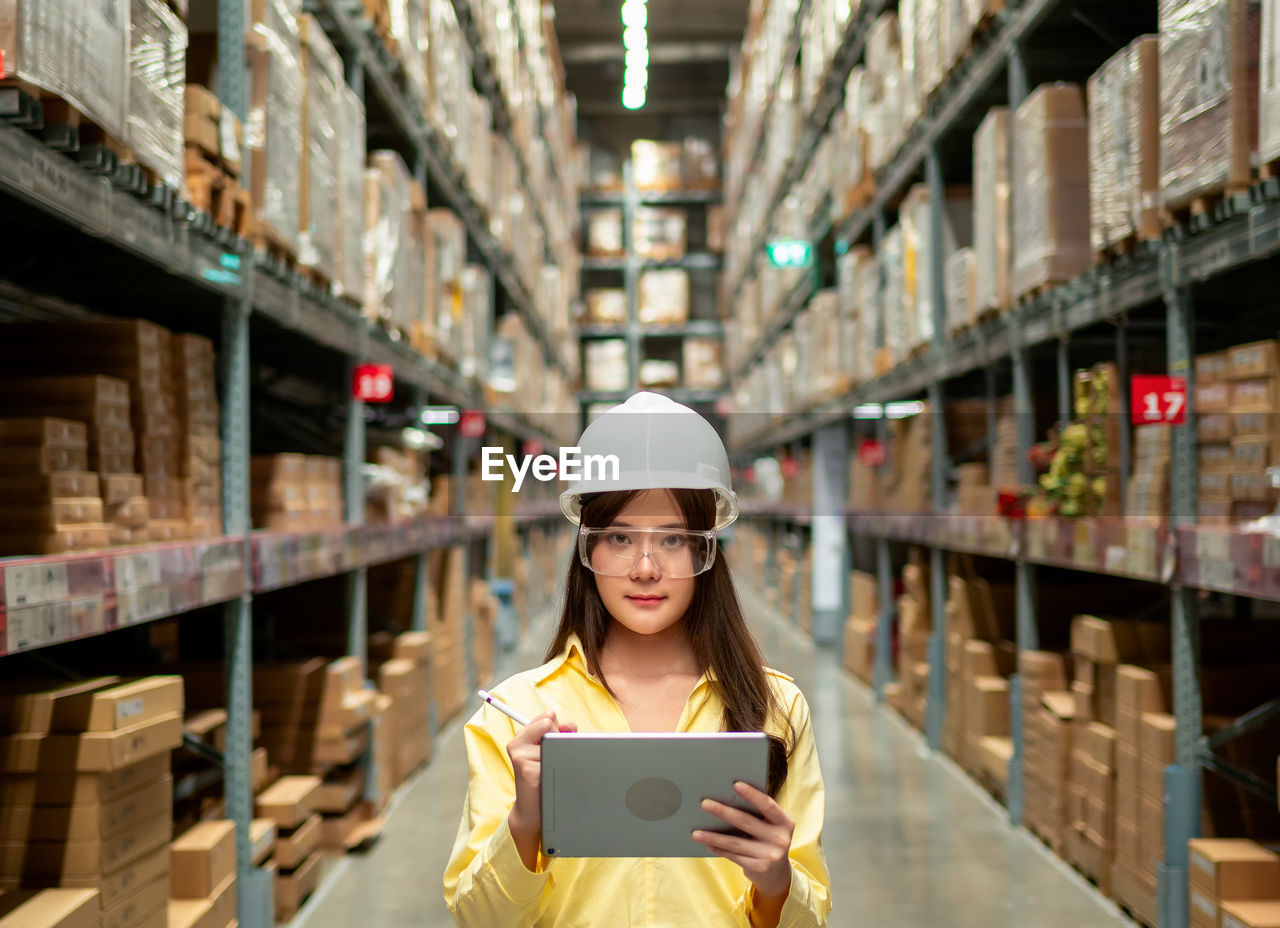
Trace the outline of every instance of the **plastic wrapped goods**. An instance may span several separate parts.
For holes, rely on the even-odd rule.
[[[718,153],[715,147],[709,140],[696,137],[687,137],[683,144],[683,160],[684,186],[686,190],[709,191],[717,190],[720,186]]]
[[[588,391],[622,391],[627,389],[629,380],[627,346],[627,341],[620,339],[597,340],[585,343],[585,378]]]
[[[1259,152],[1261,160],[1266,163],[1280,159],[1280,0],[1264,0],[1262,11],[1261,62],[1260,73],[1260,125]]]
[[[883,239],[879,252],[883,278],[882,302],[884,325],[884,346],[890,366],[895,366],[907,358],[909,350],[905,295],[905,253],[903,229],[900,224],[892,227]]]
[[[723,386],[722,344],[718,339],[706,337],[691,337],[683,340],[682,348],[683,354],[684,384],[688,389],[718,389]]]
[[[1088,82],[1089,119],[1091,220],[1091,244],[1099,252],[1133,235],[1145,240],[1159,237],[1161,230],[1159,211],[1159,97],[1158,38],[1149,36],[1141,38],[1109,60]]]
[[[363,251],[365,206],[366,124],[365,108],[360,96],[343,82],[339,87],[340,124],[339,137],[340,151],[338,169],[340,176],[338,189],[339,197],[339,292],[359,298],[363,291],[364,255]]]
[[[1008,109],[994,106],[986,115],[974,137],[974,235],[976,288],[975,297],[977,312],[1002,311],[1012,305],[1011,280],[1011,193],[1008,138],[1009,126]]]
[[[302,131],[303,82],[301,77],[299,25],[300,0],[262,0],[260,15],[249,34],[247,55],[251,76],[249,112],[246,128],[246,146],[249,152],[252,202],[260,234],[272,238],[297,254],[300,205],[299,166],[303,150]]]
[[[664,325],[680,325],[688,321],[690,304],[690,285],[688,272],[677,269],[651,269],[640,274],[637,313],[640,322],[647,324]]]
[[[461,348],[459,360],[459,372],[466,378],[476,377],[483,382],[487,377],[487,362],[489,346],[488,334],[492,328],[493,298],[493,278],[485,267],[478,265],[469,265],[463,270],[462,283],[464,309],[461,328]]]
[[[368,317],[381,320],[407,337],[420,321],[425,298],[425,236],[423,226],[425,199],[420,187],[413,181],[398,154],[388,151],[371,153],[366,177],[365,211],[365,312]]]
[[[623,233],[623,210],[611,208],[592,211],[587,215],[587,242],[586,253],[593,257],[622,257],[625,253]]]
[[[1166,206],[1177,209],[1189,205],[1195,198],[1245,188],[1251,181],[1251,157],[1257,145],[1257,94],[1260,18],[1260,0],[1163,0],[1159,2],[1162,190]]]
[[[917,45],[916,60],[920,73],[920,91],[923,98],[928,99],[938,88],[945,74],[943,36],[944,17],[946,12],[944,0],[917,0]]]
[[[627,299],[626,290],[619,288],[603,288],[588,290],[585,295],[586,313],[586,323],[591,324],[625,324],[627,317]]]
[[[976,256],[973,248],[962,248],[955,251],[948,259],[946,267],[946,300],[947,326],[950,334],[976,323],[977,314],[976,305]]]
[[[339,169],[342,154],[339,133],[343,112],[339,89],[343,84],[342,61],[316,20],[305,15],[300,20],[304,92],[302,122],[303,146],[300,168],[299,264],[314,267],[330,279],[336,277],[341,233],[339,220],[341,175]]]
[[[684,257],[687,243],[687,210],[681,208],[673,209],[638,207],[635,212],[632,231],[632,249],[636,256],[642,259],[659,261],[674,260]]]
[[[683,146],[679,143],[666,143],[639,139],[632,142],[631,153],[634,184],[638,190],[649,192],[666,192],[678,190],[682,187],[684,170],[683,157]]]
[[[928,185],[917,185],[908,192],[900,213],[903,232],[904,258],[904,294],[908,349],[914,349],[932,342],[936,328],[936,311],[944,309],[936,304],[932,274],[934,258],[931,228],[931,201]],[[942,261],[943,267],[957,248],[968,245],[972,237],[973,202],[967,190],[947,190],[942,212]]]
[[[1083,96],[1079,85],[1061,83],[1044,85],[1036,89],[1014,115],[1013,210],[1013,294],[1020,297],[1041,286],[1071,279],[1091,266],[1089,239],[1089,194],[1088,129]]]
[[[943,74],[947,73],[964,58],[968,50],[974,25],[970,19],[966,0],[941,0]]]
[[[868,251],[860,263],[860,271],[857,275],[860,294],[858,306],[857,359],[855,369],[860,381],[866,381],[880,375],[879,359],[885,346],[885,332],[880,257]]]
[[[449,209],[431,209],[427,215],[427,276],[424,312],[424,323],[435,339],[437,347],[455,358],[462,348],[462,319],[464,311],[463,276],[466,265],[466,232],[460,218]]]
[[[160,0],[131,0],[129,104],[127,117],[125,142],[141,165],[155,172],[159,179],[175,189],[180,189],[184,178],[183,135],[187,37],[186,25]]]
[[[131,2],[122,0],[88,3],[83,0],[3,0],[0,4],[0,76],[25,81],[65,101],[117,140],[125,137],[129,77]]]

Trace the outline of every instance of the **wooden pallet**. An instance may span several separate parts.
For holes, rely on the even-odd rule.
[[[195,208],[209,214],[216,226],[227,229],[240,238],[248,238],[251,226],[252,205],[249,192],[216,164],[209,161],[197,148],[187,148],[185,154],[185,188],[187,199]]]
[[[294,272],[298,271],[297,255],[295,247],[281,236],[271,224],[260,219],[250,222],[248,238],[253,244],[256,252],[278,266],[280,270]]]
[[[1160,214],[1165,230],[1180,229],[1198,231],[1226,218],[1230,215],[1234,198],[1241,196],[1247,196],[1249,192],[1247,187],[1231,185],[1222,189],[1207,191],[1183,204],[1175,205],[1166,205]]]

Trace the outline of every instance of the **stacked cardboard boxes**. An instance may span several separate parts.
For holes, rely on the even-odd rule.
[[[299,170],[299,264],[311,268],[329,282],[338,280],[342,229],[340,218],[342,136],[340,131],[343,117],[340,89],[344,84],[342,60],[316,20],[307,14],[300,17],[302,97],[301,106],[301,156]]]
[[[199,336],[186,334],[173,337],[174,379],[180,427],[181,452],[179,466],[186,519],[190,521],[192,538],[214,537],[220,534],[222,519],[220,413],[217,390],[216,355],[212,341]]]
[[[323,823],[316,809],[322,781],[317,777],[306,775],[284,776],[256,797],[256,815],[275,824],[277,836],[273,855],[266,867],[274,873],[276,921],[284,923],[291,921],[302,904],[318,886],[324,856],[319,852]]]
[[[1121,808],[1135,819],[1124,818],[1125,826],[1136,826],[1145,840],[1149,837],[1163,855],[1163,802],[1134,804],[1138,790],[1117,794],[1117,763],[1125,767],[1125,787],[1135,786],[1132,751],[1117,751],[1117,725],[1121,720],[1121,681],[1124,677],[1123,747],[1133,748],[1142,739],[1134,720],[1143,718],[1142,705],[1159,703],[1159,693],[1153,693],[1147,677],[1125,669],[1122,676],[1122,664],[1166,663],[1170,650],[1170,629],[1166,623],[1107,620],[1092,616],[1077,616],[1071,624],[1071,648],[1074,665],[1075,728],[1069,796],[1070,823],[1065,844],[1066,858],[1110,893],[1117,846],[1117,817]],[[1130,841],[1128,859],[1139,849]],[[1132,828],[1126,827],[1125,840],[1132,838]],[[1141,877],[1135,867],[1128,874]]]
[[[94,890],[102,927],[165,926],[169,896],[172,783],[169,753],[182,741],[183,682],[178,677],[151,677],[124,682],[112,677],[54,686],[28,681],[10,680],[0,693],[0,748],[7,759],[0,783],[0,886],[6,889],[58,887]]]
[[[874,575],[855,570],[850,581],[852,609],[845,630],[845,648],[844,663],[847,669],[865,683],[871,684],[875,659],[876,632],[879,620],[879,597],[877,581]],[[763,577],[763,570],[757,570],[755,576]]]
[[[97,475],[88,472],[87,429],[83,423],[51,418],[28,419],[0,419],[0,474],[4,474],[0,496],[0,513],[5,523],[0,532],[0,552],[12,554],[42,554],[107,546],[111,532],[105,522]]]
[[[40,928],[98,928],[101,922],[100,903],[96,890],[51,889],[31,891],[0,892],[0,928],[26,928],[31,925]]]
[[[1013,243],[1011,226],[1012,216],[1011,208],[1012,192],[1009,158],[1009,139],[1010,123],[1008,110],[1003,107],[992,107],[984,118],[974,137],[974,190],[975,306],[978,314],[1003,311],[1012,305],[1013,298],[1011,276]]]
[[[1280,397],[1280,349],[1273,340],[1236,346],[1225,351],[1198,357],[1195,401],[1199,447],[1199,520],[1206,524],[1228,524],[1248,521],[1271,513],[1277,494],[1266,471],[1277,461],[1277,402]]]
[[[176,838],[172,844],[169,916],[169,924],[174,928],[227,928],[237,921],[237,890],[235,828],[233,822],[221,820],[199,823]]]
[[[304,90],[300,28],[301,0],[264,0],[252,6],[252,28],[247,36],[247,57],[251,74],[249,118],[246,127],[252,205],[255,222],[253,234],[258,243],[297,257],[301,210],[299,169],[304,148],[302,125]]]
[[[365,267],[364,310],[366,316],[408,339],[421,318],[425,299],[426,193],[414,179],[398,154],[389,150],[370,153],[365,179]]]
[[[1164,519],[1170,513],[1172,428],[1159,423],[1134,427],[1134,451],[1132,475],[1129,479],[1127,497],[1125,503],[1127,515],[1155,519]]]
[[[251,501],[254,525],[274,531],[301,531],[318,530],[343,525],[343,500],[340,459],[296,454],[253,456],[251,467],[252,481]]]
[[[432,747],[431,732],[431,715],[434,686],[434,645],[429,632],[406,632],[393,636],[387,634],[371,637],[369,650],[380,692],[391,699],[388,720],[393,748],[393,762],[390,768],[392,789],[398,787],[414,772],[430,760]]]
[[[1246,839],[1219,839],[1205,838],[1191,840],[1188,845],[1188,865],[1191,925],[1195,928],[1263,928],[1280,924],[1280,853]]]
[[[183,514],[179,467],[179,413],[173,387],[172,333],[145,320],[102,320],[53,325],[39,323],[8,325],[0,356],[10,372],[70,376],[78,381],[66,396],[70,402],[91,402],[96,419],[97,469],[100,473],[143,475],[148,503],[151,541],[187,538],[189,528]],[[95,381],[91,387],[83,378],[85,370],[128,382],[134,447],[125,448],[128,430],[104,422],[117,422],[122,403],[110,385]]]
[[[929,592],[930,588],[928,559],[922,549],[912,549],[910,563],[904,566],[902,575],[904,592],[898,599],[898,690],[899,710],[912,725],[919,729],[924,727],[930,673],[929,658],[929,646],[932,630]]]
[[[467,702],[467,676],[465,630],[467,599],[466,570],[466,551],[456,546],[432,551],[430,557],[429,576],[435,586],[432,616],[434,623],[430,625],[434,654],[435,702],[440,724],[450,721]]]
[[[1012,206],[1013,220],[1012,292],[1018,299],[1043,286],[1066,281],[1085,271],[1093,263],[1089,243],[1089,187],[1088,124],[1082,88],[1073,84],[1049,84],[1036,89],[1018,109],[1013,120]]]
[[[473,578],[471,582],[470,605],[472,640],[472,658],[477,680],[482,686],[499,682],[494,679],[496,652],[496,625],[498,618],[499,602],[483,579]]]
[[[1067,686],[1065,661],[1061,655],[1038,652],[1023,654],[1024,680],[1033,686],[1032,677],[1040,675],[1040,686],[1046,687],[1034,703],[1024,703],[1024,729],[1027,783],[1025,793],[1024,823],[1059,855],[1063,855],[1069,822],[1068,797],[1074,740],[1075,701]],[[1033,674],[1028,668],[1038,664],[1037,672]]]
[[[423,331],[428,337],[429,355],[458,363],[462,362],[465,345],[463,319],[466,311],[464,286],[466,274],[467,238],[465,228],[457,215],[446,209],[431,209],[426,216],[426,284],[422,323]]]

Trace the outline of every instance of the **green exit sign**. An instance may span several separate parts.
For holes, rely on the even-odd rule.
[[[810,243],[796,240],[770,241],[766,246],[767,257],[772,265],[779,268],[803,268],[811,266],[813,259],[813,249]]]

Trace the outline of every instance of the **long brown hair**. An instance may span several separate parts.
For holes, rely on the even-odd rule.
[[[790,736],[788,741],[769,733],[768,792],[774,797],[786,780],[789,758],[796,741],[795,729],[768,682],[763,654],[746,624],[723,550],[718,550],[712,568],[696,578],[694,596],[684,622],[699,669],[714,671],[716,687],[724,707],[723,731],[763,731],[769,718],[784,721]],[[575,545],[566,578],[564,607],[557,632],[544,660],[549,661],[562,653],[573,633],[582,641],[589,670],[598,675],[609,693],[617,697],[600,670],[599,662],[612,619],[601,600],[592,572],[580,562]],[[710,491],[671,489],[670,493],[684,517],[687,529],[710,530],[715,524],[716,501]],[[606,527],[641,491],[617,491],[583,497],[582,524],[588,527]]]

